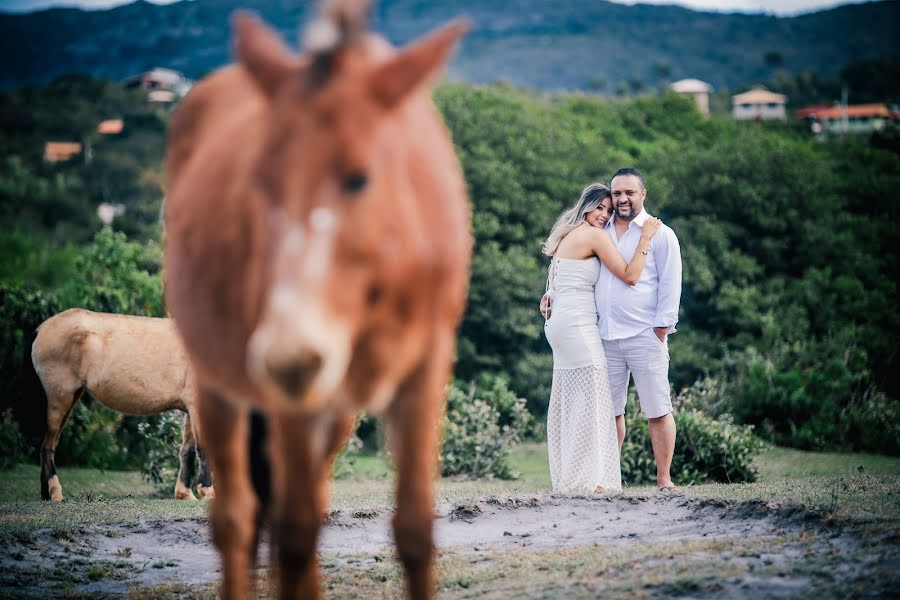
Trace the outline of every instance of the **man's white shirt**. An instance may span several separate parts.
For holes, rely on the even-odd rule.
[[[650,250],[638,282],[634,286],[630,286],[614,276],[605,265],[601,265],[601,272],[595,288],[595,294],[601,338],[608,340],[622,339],[634,336],[651,327],[667,327],[670,333],[675,331],[681,294],[682,266],[679,243],[675,234],[669,227],[663,225],[650,241]],[[643,209],[630,223],[625,233],[618,240],[614,225],[614,215],[604,228],[627,263],[631,261],[639,243],[643,225],[651,216]]]

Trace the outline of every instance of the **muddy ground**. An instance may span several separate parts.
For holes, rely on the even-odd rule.
[[[873,597],[888,596],[900,567],[897,527],[868,527],[840,525],[782,503],[723,501],[659,494],[644,496],[561,497],[549,495],[497,498],[439,506],[435,523],[436,542],[442,554],[489,562],[511,551],[534,551],[586,547],[601,552],[666,546],[662,556],[651,557],[647,569],[670,560],[707,565],[721,562],[723,577],[715,585],[682,590],[660,587],[658,595],[692,597],[790,597],[819,585],[857,583],[855,589]],[[41,529],[0,549],[0,596],[119,595],[171,581],[191,585],[215,582],[219,576],[219,560],[210,540],[206,518],[91,526],[73,534]],[[318,548],[324,563],[352,563],[357,570],[393,558],[389,510],[343,510],[330,513]],[[260,562],[264,566],[268,560],[264,544]],[[722,540],[723,544],[694,544]],[[745,541],[750,551],[740,551]]]

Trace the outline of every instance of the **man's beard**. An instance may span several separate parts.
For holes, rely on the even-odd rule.
[[[636,216],[636,212],[634,210],[633,204],[629,204],[627,210],[627,214],[623,214],[622,210],[617,205],[616,210],[616,218],[626,221],[631,221]]]

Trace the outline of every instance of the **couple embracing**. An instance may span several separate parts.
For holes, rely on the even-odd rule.
[[[577,204],[558,219],[544,245],[544,252],[552,257],[548,279],[548,292],[541,301],[546,336],[553,350],[554,368],[547,424],[548,450],[553,491],[563,493],[621,490],[620,452],[625,433],[624,415],[629,377],[633,376],[642,412],[647,416],[660,490],[674,490],[670,472],[676,437],[668,377],[669,356],[666,336],[675,331],[681,292],[681,259],[678,241],[673,231],[643,209],[647,191],[639,171],[625,167],[614,174],[608,187],[597,182],[585,188]]]

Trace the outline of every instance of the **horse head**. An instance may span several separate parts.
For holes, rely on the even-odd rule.
[[[267,111],[263,148],[247,182],[250,201],[268,215],[261,226],[264,251],[258,262],[265,273],[257,278],[261,302],[247,350],[247,372],[260,388],[304,411],[315,411],[338,391],[354,359],[355,347],[379,315],[384,319],[412,319],[408,287],[395,285],[397,277],[415,276],[416,266],[426,259],[434,244],[423,227],[421,193],[415,162],[422,159],[410,150],[410,98],[427,93],[424,86],[442,67],[455,43],[468,27],[464,21],[453,22],[398,51],[365,30],[363,10],[348,2],[332,3],[336,8],[307,30],[304,56],[293,55],[270,28],[247,13],[235,16],[236,56],[265,99]]]

